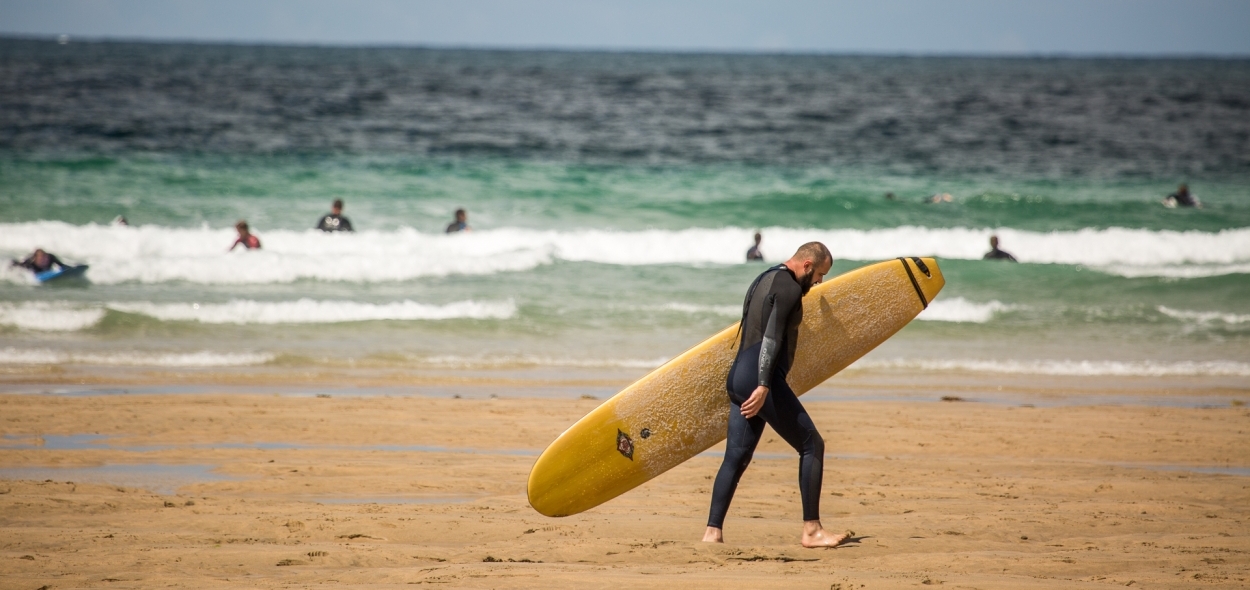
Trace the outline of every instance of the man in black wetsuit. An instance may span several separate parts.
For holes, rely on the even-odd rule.
[[[11,266],[18,266],[26,268],[37,274],[50,270],[54,265],[63,269],[68,267],[54,255],[46,252],[42,249],[36,249],[31,255],[21,262],[13,260]]]
[[[335,199],[332,204],[332,212],[322,217],[316,229],[326,232],[344,231],[353,232],[353,228],[348,218],[342,216],[343,202],[341,199]]]
[[[999,249],[999,241],[997,235],[992,235],[989,239],[991,250],[983,256],[983,260],[1006,260],[1012,262],[1018,262],[1009,252]]]
[[[740,478],[749,464],[766,423],[800,454],[800,488],[804,517],[802,545],[806,547],[832,547],[846,541],[850,534],[835,535],[824,531],[819,519],[819,504],[823,473],[824,441],[786,380],[798,343],[798,330],[803,318],[802,297],[829,272],[832,260],[830,252],[821,242],[812,242],[802,245],[789,260],[762,273],[749,288],[745,300],[738,353],[730,369],[727,381],[730,410],[725,457],[714,482],[708,526],[703,541],[723,543],[723,522]]]

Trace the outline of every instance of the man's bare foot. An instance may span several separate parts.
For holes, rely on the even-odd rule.
[[[823,529],[819,521],[805,521],[801,543],[805,548],[835,547],[847,541],[853,536],[853,532],[848,532],[840,534],[833,534]]]
[[[716,543],[723,543],[722,529],[709,526],[706,530],[703,538],[703,542]]]

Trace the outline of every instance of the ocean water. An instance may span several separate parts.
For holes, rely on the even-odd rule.
[[[1065,375],[1250,377],[1250,61],[915,58],[523,52],[48,42],[0,39],[0,254],[15,258],[41,246],[68,261],[91,264],[87,282],[41,286],[19,268],[0,271],[0,365],[206,367],[622,368],[644,372],[738,319],[744,289],[764,265],[742,262],[756,230],[769,261],[782,261],[803,241],[822,240],[836,256],[835,273],[893,256],[938,256],[948,285],[927,311],[856,368]],[[337,197],[358,232],[330,235],[311,229]],[[1205,204],[1201,209],[1167,209],[1159,201],[1185,181]],[[228,252],[239,219],[248,220],[264,249]],[[981,261],[992,233],[1021,263]],[[442,232],[457,207],[468,209],[471,233]],[[950,193],[950,203],[925,203],[933,193]]]

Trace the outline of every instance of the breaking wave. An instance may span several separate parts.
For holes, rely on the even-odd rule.
[[[264,284],[311,280],[367,283],[452,275],[485,275],[528,270],[560,260],[619,265],[698,264],[738,264],[754,230],[739,228],[623,231],[611,230],[564,231],[504,228],[450,235],[423,233],[410,228],[331,235],[313,230],[260,232],[263,250],[225,252],[234,239],[233,230],[207,228],[127,227],[42,221],[0,225],[0,253],[19,257],[40,246],[70,261],[90,264],[89,279],[99,284],[185,282],[204,284]],[[1108,228],[1044,233],[1007,229],[897,227],[873,230],[766,228],[764,253],[777,261],[806,241],[819,240],[827,244],[838,259],[867,261],[917,255],[970,260],[982,257],[989,234],[998,234],[1004,247],[1025,263],[1082,265],[1106,273],[1129,277],[1148,276],[1191,278],[1250,272],[1250,228],[1207,232]],[[12,270],[4,274],[11,281],[29,281],[28,273]]]

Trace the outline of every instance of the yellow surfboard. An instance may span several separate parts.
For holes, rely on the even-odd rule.
[[[559,436],[536,461],[528,481],[528,501],[539,512],[548,516],[567,516],[590,509],[640,485],[722,441],[726,435],[729,406],[725,382],[737,347],[737,322],[660,367],[600,405]],[[815,286],[803,300],[804,317],[799,333],[799,346],[786,382],[801,396],[883,342],[916,317],[944,286],[944,279],[933,258],[902,258],[861,267]]]

